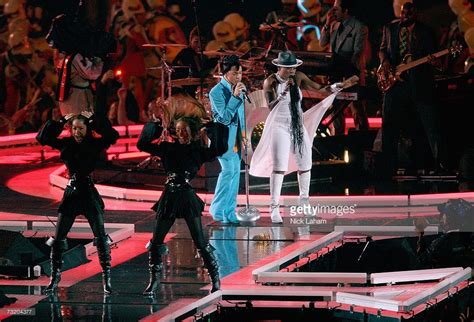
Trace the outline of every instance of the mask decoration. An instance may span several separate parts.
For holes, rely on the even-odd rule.
[[[236,13],[230,13],[225,17],[223,21],[229,23],[233,28],[235,32],[236,38],[240,38],[245,39],[248,37],[249,28],[249,24],[248,23],[240,14]]]
[[[215,40],[226,43],[235,41],[236,39],[236,35],[232,25],[227,22],[223,21],[218,21],[213,27],[213,33]]]

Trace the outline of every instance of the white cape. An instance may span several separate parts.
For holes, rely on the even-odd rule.
[[[249,173],[253,176],[260,177],[270,177],[273,170],[273,164],[271,146],[271,139],[272,132],[266,125],[274,123],[274,119],[276,115],[276,109],[273,109],[268,116],[265,122],[265,125],[261,138],[252,156]],[[337,94],[338,93],[333,93],[320,102],[303,113],[303,123],[312,143],[312,138],[314,138],[317,129],[322,119],[326,112],[331,106]],[[290,154],[287,174],[298,170],[295,155],[291,153]]]

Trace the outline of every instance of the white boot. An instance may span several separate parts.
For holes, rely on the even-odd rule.
[[[282,223],[283,221],[280,213],[279,206],[279,202],[284,175],[282,174],[272,173],[270,179],[271,206],[270,207],[271,219],[273,223]]]
[[[299,204],[304,210],[304,215],[307,216],[315,216],[316,214],[312,212],[309,200],[309,194],[311,175],[311,173],[312,172],[308,171],[301,174],[298,171],[298,177],[297,175],[299,187]]]
[[[278,224],[283,223],[282,217],[281,217],[279,205],[270,205],[271,220],[273,224],[274,223]]]

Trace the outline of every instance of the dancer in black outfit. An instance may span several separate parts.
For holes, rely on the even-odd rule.
[[[111,145],[115,143],[119,135],[111,126],[107,119],[101,120],[93,118],[90,112],[85,111],[78,115],[68,114],[58,122],[49,120],[37,135],[37,140],[43,145],[48,145],[61,152],[60,156],[67,167],[70,179],[58,210],[58,219],[56,229],[55,238],[48,241],[48,245],[51,246],[51,280],[45,291],[46,295],[55,292],[60,280],[63,253],[67,248],[66,237],[78,215],[83,214],[88,220],[94,235],[94,244],[97,248],[100,263],[103,270],[103,286],[105,294],[111,294],[110,269],[110,263],[111,259],[109,243],[112,239],[105,233],[104,222],[104,203],[95,187],[90,175],[93,170],[102,150],[106,149]],[[71,137],[58,138],[67,122],[71,124]],[[93,129],[100,134],[100,138],[94,137],[92,133]]]
[[[137,145],[138,149],[160,157],[168,176],[165,188],[159,200],[152,209],[156,211],[156,220],[153,237],[149,244],[149,268],[150,278],[149,283],[143,294],[152,296],[159,286],[159,275],[162,269],[162,255],[168,252],[167,246],[163,243],[166,235],[177,218],[184,218],[187,224],[194,242],[197,247],[207,269],[212,283],[212,293],[220,288],[220,284],[217,260],[213,253],[214,248],[205,240],[201,222],[201,215],[204,208],[204,203],[196,194],[189,182],[196,174],[203,163],[212,159],[224,152],[225,148],[218,148],[218,140],[212,139],[209,146],[209,138],[204,130],[199,130],[200,125],[199,121],[193,118],[186,117],[179,119],[176,123],[176,133],[177,139],[172,138],[167,132],[163,133],[162,128],[156,123],[148,123],[144,127]]]

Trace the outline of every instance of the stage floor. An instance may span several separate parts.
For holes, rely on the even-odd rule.
[[[184,221],[178,219],[167,238],[170,253],[167,257],[159,292],[155,298],[145,298],[141,294],[148,281],[146,243],[150,239],[153,228],[154,213],[150,209],[153,202],[105,198],[106,210],[105,223],[121,223],[134,225],[134,233],[128,238],[116,244],[112,251],[112,278],[114,294],[104,298],[102,291],[100,270],[95,253],[89,256],[90,262],[65,272],[57,296],[44,297],[40,292],[49,281],[46,276],[31,280],[0,279],[0,289],[10,296],[19,298],[16,303],[0,309],[0,320],[15,321],[73,320],[91,321],[95,320],[116,321],[156,320],[179,307],[205,297],[208,293],[208,278],[195,249]],[[474,199],[474,193],[457,194],[457,184],[452,182],[411,182],[416,188],[407,189],[406,184],[390,181],[370,183],[362,179],[355,182],[319,182],[312,186],[312,195],[318,203],[327,200],[332,204],[340,202],[359,203],[359,209],[353,217],[335,216],[321,216],[326,222],[320,226],[292,225],[288,222],[283,225],[272,225],[266,207],[268,195],[261,192],[252,196],[251,202],[262,210],[262,217],[254,226],[225,226],[213,221],[206,211],[202,219],[206,235],[217,251],[223,290],[261,288],[254,282],[252,271],[301,247],[324,236],[333,230],[336,225],[401,226],[412,227],[414,218],[424,217],[433,225],[437,224],[437,213],[436,205],[450,198],[464,198],[472,203]],[[28,147],[0,149],[0,221],[53,221],[63,190],[50,185],[50,174],[61,166],[55,153],[42,153],[40,147]],[[285,190],[288,205],[292,204],[297,187],[289,185]],[[357,187],[358,196],[353,196],[346,187]],[[212,194],[206,194],[204,198],[207,203],[212,199]],[[242,203],[245,197],[241,195],[239,199]],[[160,192],[153,192],[158,199]],[[418,197],[412,193],[424,194]]]

